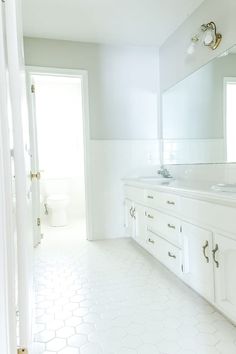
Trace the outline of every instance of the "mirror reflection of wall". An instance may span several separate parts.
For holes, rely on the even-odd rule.
[[[162,94],[162,102],[163,154],[163,160],[165,164],[178,163],[213,163],[236,162],[236,53],[236,47],[213,60]]]

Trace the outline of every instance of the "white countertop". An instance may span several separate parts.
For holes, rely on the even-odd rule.
[[[221,204],[233,207],[236,207],[236,193],[228,192],[216,191],[210,187],[216,184],[216,182],[203,181],[183,180],[166,179],[166,182],[159,184],[152,181],[145,181],[138,178],[123,178],[122,180],[124,184],[146,189],[157,190],[161,192],[171,193],[180,195],[186,197],[198,199],[206,201],[213,203]]]

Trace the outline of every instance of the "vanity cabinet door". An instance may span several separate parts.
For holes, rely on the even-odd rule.
[[[135,228],[135,233],[134,237],[137,242],[142,246],[146,245],[145,244],[146,228],[147,230],[146,224],[145,209],[142,205],[136,204],[134,206],[134,210]]]
[[[135,236],[135,226],[134,209],[134,205],[133,201],[129,200],[130,199],[125,199],[124,205],[125,215],[125,233],[127,237],[131,237],[134,238]]]
[[[182,223],[182,237],[184,261],[183,262],[183,280],[191,287],[208,300],[212,302],[214,301],[214,280],[212,252],[212,234],[211,232],[198,227],[188,223]]]
[[[231,239],[222,235],[216,234],[214,236],[213,255],[215,271],[215,297],[216,303],[220,310],[226,314],[226,316],[232,319],[235,324],[236,322],[236,240]]]

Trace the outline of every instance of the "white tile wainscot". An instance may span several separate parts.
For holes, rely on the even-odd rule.
[[[125,211],[125,224],[127,236],[131,237],[171,271],[213,305],[236,325],[236,283],[235,279],[236,259],[236,196],[228,193],[213,192],[209,186],[203,185],[197,187],[197,183],[185,185],[184,183],[172,182],[168,185],[155,185],[135,179],[124,179]]]

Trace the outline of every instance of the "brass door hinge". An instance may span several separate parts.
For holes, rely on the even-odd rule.
[[[37,218],[37,226],[41,226],[41,219],[39,218]]]
[[[40,172],[33,173],[31,170],[30,175],[31,180],[35,179],[40,180],[41,176]]]
[[[25,348],[18,348],[17,350],[17,354],[28,354],[28,350]]]
[[[34,93],[35,93],[35,85],[33,83],[31,86],[31,92]]]

